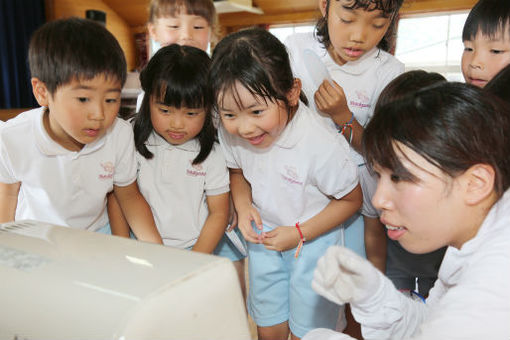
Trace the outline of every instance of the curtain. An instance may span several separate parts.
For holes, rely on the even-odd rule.
[[[28,46],[32,33],[41,25],[45,22],[45,17],[44,0],[0,0],[0,109],[5,108],[28,108],[38,106],[32,94],[28,64]]]

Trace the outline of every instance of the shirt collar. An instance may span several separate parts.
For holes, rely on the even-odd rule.
[[[323,55],[323,60],[325,64],[329,69],[331,65],[341,68],[344,72],[356,75],[362,74],[376,63],[381,62],[382,52],[379,48],[375,47],[362,56],[362,57],[357,60],[348,62],[343,65],[339,66],[335,62],[327,52]]]
[[[185,151],[192,152],[196,152],[200,151],[200,145],[196,137],[182,144],[178,145],[174,145],[169,143],[162,137],[154,131],[152,131],[147,140],[145,144],[149,146],[163,147],[167,149],[179,149]]]
[[[291,148],[295,146],[301,138],[304,130],[301,126],[303,122],[305,112],[304,111],[305,104],[300,101],[299,106],[292,119],[286,126],[278,138],[274,144],[282,148]]]
[[[105,135],[91,143],[87,144],[78,152],[66,149],[51,138],[44,127],[43,118],[47,109],[46,107],[42,107],[35,110],[32,120],[33,124],[33,128],[36,144],[40,152],[48,156],[57,156],[75,153],[77,155],[85,155],[93,152],[102,147],[105,143],[106,136],[111,130],[116,123],[116,119]]]

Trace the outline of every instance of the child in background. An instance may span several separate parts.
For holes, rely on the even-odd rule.
[[[22,113],[2,126],[0,134],[0,222],[24,219],[31,219],[93,231],[100,229],[108,223],[106,211],[106,194],[112,190],[136,235],[141,240],[161,243],[149,206],[139,191],[136,182],[136,164],[132,130],[127,122],[117,118],[120,102],[120,92],[126,78],[126,64],[124,55],[115,37],[102,26],[90,20],[75,18],[47,22],[33,34],[29,48],[29,62],[32,77],[31,81],[35,98],[42,107]]]
[[[367,161],[379,175],[377,190],[372,202],[382,211],[381,219],[388,227],[388,236],[401,244],[407,251],[420,254],[448,247],[439,271],[438,278],[425,303],[411,299],[398,292],[391,282],[368,262],[347,249],[339,247],[331,247],[323,258],[319,260],[313,283],[314,289],[338,303],[349,302],[356,320],[362,323],[364,339],[462,339],[510,339],[510,290],[506,289],[510,284],[510,157],[510,106],[497,97],[476,87],[460,83],[445,82],[428,87],[382,107],[374,116],[365,131],[364,142]],[[348,339],[345,334],[333,334],[328,330],[316,330],[305,337],[306,340],[325,339]]]
[[[391,280],[397,289],[414,294],[418,293],[422,297],[426,297],[437,278],[437,274],[443,258],[446,248],[441,248],[433,252],[424,254],[414,254],[407,251],[396,241],[388,238],[387,245],[386,276]],[[428,72],[421,70],[414,70],[402,74],[391,81],[381,93],[377,102],[374,112],[374,116],[378,115],[380,108],[394,101],[396,101],[418,90],[447,80],[441,75],[434,72]]]
[[[510,1],[494,0],[480,0],[472,9],[469,14],[464,25],[462,38],[464,43],[464,51],[462,57],[462,71],[465,81],[470,84],[480,87],[484,87],[500,70],[510,63]]]
[[[152,0],[149,7],[149,18],[147,27],[150,38],[154,41],[152,53],[156,53],[159,48],[173,44],[192,46],[207,51],[210,43],[212,34],[216,26],[217,18],[213,0]],[[139,111],[143,98],[143,91],[137,99],[136,113]]]
[[[345,245],[371,261],[379,269],[384,273],[386,258],[386,240],[383,227],[378,218],[378,213],[371,203],[371,198],[375,189],[375,180],[368,172],[364,165],[365,161],[360,153],[362,135],[364,127],[371,118],[379,94],[390,81],[404,71],[404,65],[387,52],[390,46],[389,40],[393,32],[393,27],[403,0],[319,0],[319,5],[322,15],[321,19],[317,22],[315,34],[311,33],[295,34],[286,41],[295,75],[303,80],[303,89],[308,98],[314,98],[315,107],[327,125],[342,132],[351,145],[352,158],[359,167],[359,175],[364,197],[361,212],[363,218],[357,215],[345,226]],[[317,88],[309,74],[309,68],[302,54],[308,48],[319,56],[334,82],[325,81]]]
[[[339,308],[314,293],[310,284],[316,262],[328,246],[338,243],[340,226],[360,208],[362,196],[357,177],[357,168],[351,161],[345,138],[325,128],[300,100],[301,81],[293,76],[285,46],[275,37],[263,29],[248,29],[229,35],[219,42],[214,51],[210,78],[215,94],[217,109],[221,119],[220,140],[230,171],[232,197],[238,218],[238,226],[248,242],[249,284],[248,310],[258,327],[259,339],[287,339],[290,331],[293,339],[297,339],[316,326],[335,328]]]
[[[151,207],[159,231],[165,245],[179,248],[220,255],[231,259],[238,270],[242,288],[244,293],[244,270],[241,261],[245,258],[226,238],[224,233],[228,223],[229,203],[229,178],[223,154],[216,143],[216,130],[213,125],[211,115],[213,100],[212,92],[208,82],[210,59],[206,52],[193,47],[173,44],[159,50],[153,57],[140,75],[142,88],[148,95],[144,97],[141,109],[134,120],[134,134],[138,164],[138,186]],[[110,209],[110,223],[113,231],[126,237],[129,233],[129,227],[123,222],[122,213],[111,204]]]

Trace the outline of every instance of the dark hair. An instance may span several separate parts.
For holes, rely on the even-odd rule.
[[[370,11],[381,10],[385,16],[390,18],[391,22],[385,35],[378,44],[377,47],[383,50],[390,51],[392,38],[395,34],[396,22],[397,15],[399,10],[402,5],[404,0],[349,0],[350,4],[346,7],[350,9],[358,9],[360,8],[366,11]],[[315,28],[315,34],[318,40],[326,49],[330,47],[331,43],[328,27],[328,17],[330,5],[330,1],[340,1],[338,0],[327,0],[326,9],[326,15],[322,16],[318,21]]]
[[[287,96],[294,85],[294,78],[291,68],[288,54],[284,45],[272,34],[262,28],[252,28],[233,33],[228,35],[220,41],[213,51],[210,78],[217,106],[218,94],[231,90],[236,93],[235,88],[237,81],[252,94],[274,102],[278,100],[283,101],[289,113],[291,112]],[[306,96],[301,92],[300,99],[307,105]],[[238,99],[237,103],[241,106]]]
[[[31,75],[44,82],[49,92],[53,94],[58,87],[67,84],[73,80],[86,79],[91,79],[99,75],[118,79],[123,87],[127,73],[126,61],[122,50],[117,40],[104,26],[89,19],[73,18],[57,20],[48,22],[35,31],[31,39],[29,47],[29,60]]]
[[[464,25],[462,36],[463,41],[473,40],[479,32],[488,37],[493,38],[499,33],[504,31],[506,27],[510,35],[510,1],[506,0],[481,0],[471,9]]]
[[[208,78],[210,66],[210,59],[206,52],[194,47],[173,44],[162,48],[152,57],[147,65],[142,71],[140,75],[141,86],[145,93],[140,110],[135,117],[134,131],[135,145],[139,153],[149,160],[154,155],[149,151],[145,143],[154,129],[151,120],[150,101],[156,99],[168,106],[179,108],[183,106],[190,108],[205,108],[205,122],[197,138],[200,144],[200,152],[193,161],[193,164],[200,163],[206,159],[211,151],[216,139],[216,131],[213,124],[211,114],[213,99],[212,91],[208,83]]]
[[[154,22],[158,18],[168,16],[174,16],[184,10],[186,14],[200,16],[206,19],[206,20],[212,28],[216,25],[217,17],[215,8],[212,0],[152,0],[149,7],[149,22]]]
[[[375,164],[399,173],[404,178],[411,181],[416,180],[402,164],[398,157],[394,143],[398,142],[408,147],[450,176],[454,178],[475,164],[482,163],[492,166],[496,172],[495,191],[501,196],[510,184],[510,127],[510,108],[507,104],[483,90],[467,84],[442,82],[418,91],[382,106],[366,127],[363,137],[363,148],[367,163],[371,168]]]
[[[504,68],[495,75],[487,84],[483,89],[495,95],[509,103],[510,103],[510,64]]]
[[[378,108],[391,102],[401,98],[418,90],[437,83],[446,81],[446,78],[440,74],[435,72],[429,72],[422,70],[412,70],[401,74],[388,83],[379,96],[374,111],[374,115],[380,109]]]

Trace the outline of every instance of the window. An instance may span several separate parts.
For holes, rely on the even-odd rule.
[[[306,24],[302,25],[282,26],[272,26],[269,28],[269,32],[276,36],[281,42],[284,42],[287,37],[295,33],[313,32],[314,28],[315,28],[315,24]]]
[[[424,69],[428,71],[440,73],[451,81],[463,81],[463,77],[461,71],[461,59],[463,50],[462,35],[462,30],[468,13],[461,13],[418,17],[404,18],[399,21],[395,56],[406,65],[406,70],[419,69]]]

